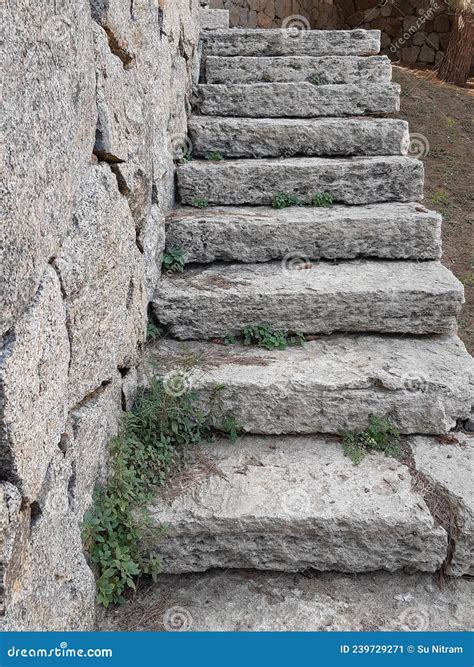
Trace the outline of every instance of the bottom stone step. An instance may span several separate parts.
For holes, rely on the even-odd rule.
[[[156,584],[142,585],[137,595],[122,607],[111,611],[102,619],[100,630],[107,631],[377,631],[467,631],[471,628],[471,601],[474,594],[474,580],[451,580],[440,587],[432,575],[414,575],[380,572],[355,576],[330,573],[303,575],[238,570],[234,571],[215,571],[198,575],[161,576]]]
[[[340,433],[347,430],[366,429],[370,414],[388,417],[405,434],[435,434],[446,433],[455,426],[458,419],[467,419],[474,403],[474,362],[457,336],[413,337],[352,334],[344,335],[322,336],[299,347],[273,351],[238,344],[227,346],[215,343],[183,342],[165,339],[147,349],[152,367],[151,372],[169,376],[182,372],[184,361],[189,369],[190,357],[193,364],[190,373],[185,372],[184,383],[196,392],[198,403],[207,410],[217,387],[221,387],[213,407],[217,424],[231,413],[245,432],[269,434],[296,433]]]
[[[187,484],[181,488],[179,476],[161,491],[149,508],[151,522],[142,544],[143,553],[159,553],[165,573],[199,572],[214,568],[246,568],[282,571],[304,571],[308,569],[345,572],[392,571],[406,568],[433,573],[441,567],[448,553],[448,534],[441,525],[437,525],[422,495],[415,489],[411,468],[380,453],[367,456],[358,467],[343,453],[342,447],[337,441],[319,436],[262,438],[246,436],[232,444],[225,440],[201,446],[194,484],[192,467],[186,474]],[[203,461],[207,462],[208,476],[197,475],[203,468]]]
[[[349,572],[392,571],[404,569],[433,572],[443,567],[445,573],[459,575],[472,571],[474,541],[469,471],[473,462],[474,439],[458,433],[448,444],[432,438],[413,438],[399,442],[401,460],[378,453],[368,453],[357,466],[345,454],[339,439],[320,436],[240,437],[235,444],[225,440],[204,444],[189,452],[191,462],[185,472],[169,480],[149,507],[150,523],[141,545],[142,554],[158,553],[165,573],[199,572],[215,568],[246,568],[287,572],[308,570]]]

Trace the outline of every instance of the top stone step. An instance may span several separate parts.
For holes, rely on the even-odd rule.
[[[380,31],[359,29],[350,31],[340,30],[306,30],[294,31],[290,29],[233,29],[231,30],[216,30],[202,35],[203,47],[203,55],[236,56],[258,56],[303,55],[317,56],[332,55],[374,55],[380,51]]]

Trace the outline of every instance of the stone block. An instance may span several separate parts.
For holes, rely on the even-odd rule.
[[[5,342],[0,364],[0,376],[3,410],[1,432],[0,466],[2,477],[18,485],[25,501],[32,503],[37,497],[53,454],[57,449],[66,421],[68,370],[70,352],[66,322],[66,310],[62,299],[60,283],[53,269],[48,266],[31,306],[18,321]]]

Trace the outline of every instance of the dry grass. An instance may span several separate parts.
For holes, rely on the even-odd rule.
[[[430,150],[424,161],[425,169],[425,205],[442,213],[444,218],[443,231],[443,263],[465,284],[466,302],[460,320],[460,335],[470,352],[474,354],[474,178],[472,141],[473,137],[473,121],[474,91],[469,88],[464,89],[440,82],[432,72],[394,67],[394,80],[402,85],[401,110],[399,116],[409,122],[411,132],[424,135],[429,140]]]

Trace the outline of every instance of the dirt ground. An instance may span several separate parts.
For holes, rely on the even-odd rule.
[[[425,206],[443,213],[443,263],[464,283],[466,300],[459,322],[459,333],[470,353],[474,355],[474,181],[473,146],[474,88],[463,89],[439,82],[431,72],[394,67],[393,79],[402,86],[400,117],[410,122],[410,133],[422,135],[429,143],[428,153],[423,159],[425,167]]]

